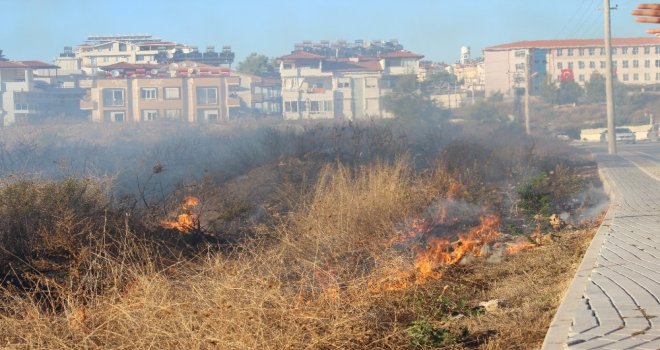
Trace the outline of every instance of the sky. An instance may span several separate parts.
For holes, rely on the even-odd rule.
[[[198,46],[202,50],[208,45],[214,45],[217,51],[230,44],[238,62],[254,51],[274,58],[293,51],[294,44],[306,40],[315,41],[397,39],[408,50],[425,55],[425,59],[452,63],[458,60],[461,46],[471,46],[472,57],[479,57],[484,47],[522,40],[578,38],[599,38],[603,36],[602,0],[313,0],[109,0],[0,0],[2,11],[0,46],[6,58],[17,60],[35,59],[49,62],[61,52],[64,46],[81,45],[88,35],[147,33],[163,40]],[[611,0],[611,6],[619,5],[612,13],[612,37],[642,37],[650,25],[636,23],[630,13],[640,0]]]

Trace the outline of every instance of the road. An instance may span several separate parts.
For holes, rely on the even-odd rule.
[[[618,144],[618,154],[614,156],[608,155],[605,144],[593,144],[585,146],[596,156],[600,174],[610,198],[610,208],[585,255],[550,327],[543,346],[543,350],[569,349],[660,349],[660,143]]]

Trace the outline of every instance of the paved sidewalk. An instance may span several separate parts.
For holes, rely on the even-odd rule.
[[[620,151],[618,156],[598,155],[599,168],[611,201],[607,215],[593,240],[551,325],[543,345],[543,350],[569,349],[660,349],[660,177],[660,160],[652,159],[633,150]]]

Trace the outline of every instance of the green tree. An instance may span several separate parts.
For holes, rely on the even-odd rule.
[[[430,76],[424,81],[420,84],[420,88],[423,94],[429,95],[435,92],[449,91],[453,91],[453,89],[457,83],[457,77],[453,74],[449,73],[445,71],[438,71]]]
[[[237,70],[244,73],[260,76],[272,76],[277,75],[278,70],[275,65],[273,61],[268,58],[267,56],[256,53],[252,53],[237,65]]]
[[[589,81],[585,85],[585,101],[593,103],[604,102],[606,97],[605,90],[605,77],[599,73],[595,72],[591,76]]]
[[[383,105],[384,109],[392,113],[398,118],[404,119],[409,118],[419,119],[420,118],[431,118],[440,116],[442,111],[437,107],[427,94],[423,94],[419,84],[415,75],[406,75],[398,78],[393,87],[392,93],[383,97]]]
[[[557,104],[558,96],[558,90],[555,83],[550,80],[544,80],[539,87],[539,96],[546,102],[552,104]]]
[[[567,79],[561,81],[557,94],[557,100],[558,104],[573,104],[577,103],[580,98],[583,94],[583,90],[581,86],[572,79]]]

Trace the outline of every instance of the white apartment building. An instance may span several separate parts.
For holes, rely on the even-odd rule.
[[[484,49],[486,91],[488,95],[498,91],[508,96],[513,96],[517,89],[524,89],[528,62],[533,92],[546,79],[557,83],[566,79],[572,79],[583,86],[594,73],[605,74],[605,52],[603,39],[564,39],[555,40],[523,41],[499,45]],[[660,37],[642,37],[640,38],[612,38],[612,47],[614,74],[621,83],[634,85],[660,85]]]
[[[390,92],[392,84],[397,77],[410,74],[419,75],[419,60],[424,56],[401,50],[382,53],[375,57],[362,57],[340,58],[325,56],[303,51],[295,51],[288,55],[279,58],[282,84],[283,119],[293,120],[304,119],[331,119],[335,118],[358,119],[373,117],[389,117],[388,113],[382,109],[381,97]]]
[[[0,61],[0,125],[4,126],[37,122],[49,117],[74,117],[79,115],[79,100],[85,92],[80,89],[74,88],[62,88],[57,83],[50,84],[51,73],[60,67],[39,61]],[[39,77],[36,72],[47,73],[49,77]]]

